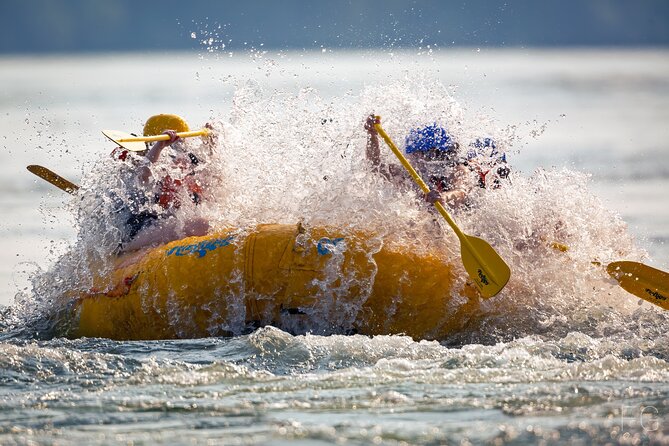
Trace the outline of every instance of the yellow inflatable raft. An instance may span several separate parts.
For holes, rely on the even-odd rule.
[[[478,299],[452,301],[455,296],[474,296],[476,292],[462,280],[456,280],[454,268],[437,253],[414,254],[410,248],[393,248],[373,234],[318,228],[305,229],[298,225],[262,225],[251,231],[226,231],[203,237],[193,237],[177,241],[139,253],[131,253],[118,258],[112,274],[96,278],[92,289],[76,297],[73,336],[103,337],[121,340],[141,340],[217,336],[242,334],[261,326],[272,325],[292,333],[355,333],[371,335],[404,333],[418,339],[445,339],[451,331],[462,328]]]

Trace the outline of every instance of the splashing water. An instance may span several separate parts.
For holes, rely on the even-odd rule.
[[[366,134],[361,123],[371,111],[384,116],[383,125],[395,141],[401,142],[409,129],[436,122],[447,127],[464,152],[475,138],[492,137],[501,149],[511,153],[518,138],[514,128],[498,129],[485,116],[471,123],[464,118],[464,111],[441,83],[418,77],[365,88],[358,97],[346,96],[325,101],[315,90],[307,87],[294,94],[279,90],[267,91],[251,80],[236,91],[229,116],[212,122],[218,136],[214,154],[209,154],[200,174],[207,180],[208,197],[202,206],[193,206],[186,198],[177,218],[196,213],[207,218],[214,229],[237,228],[247,231],[262,223],[301,223],[307,227],[330,226],[345,230],[362,229],[376,233],[380,243],[396,244],[418,253],[435,246],[456,266],[461,281],[467,280],[459,262],[458,241],[445,222],[439,221],[442,230],[435,233],[434,217],[411,191],[400,191],[371,171],[365,159]],[[561,336],[574,329],[597,335],[610,328],[612,319],[627,317],[635,308],[633,302],[593,261],[605,263],[619,259],[640,260],[646,255],[633,242],[619,217],[610,212],[588,191],[586,175],[567,170],[539,171],[529,175],[515,170],[501,189],[472,189],[470,208],[454,211],[454,217],[465,233],[476,235],[491,243],[512,268],[512,281],[497,298],[482,302],[480,323],[454,335],[450,342],[489,342],[531,334],[550,334]],[[48,271],[34,276],[34,300],[25,299],[21,305],[31,317],[48,309],[50,324],[59,327],[70,303],[62,296],[73,296],[90,288],[96,271],[110,271],[113,254],[121,241],[121,224],[114,214],[127,186],[120,162],[109,157],[101,159],[82,181],[82,192],[70,202],[80,232],[75,245]],[[187,140],[188,149],[202,157],[204,149],[200,142]],[[553,241],[570,247],[565,254],[549,247]],[[386,162],[394,162],[390,150],[381,150]],[[321,293],[328,295],[328,283],[321,284]]]
[[[589,176],[567,169],[524,172],[512,168],[527,141],[516,126],[501,127],[485,115],[472,120],[441,83],[417,76],[366,88],[359,94],[327,99],[309,87],[297,92],[270,90],[250,81],[236,90],[230,113],[211,120],[218,134],[215,153],[203,167],[210,197],[197,207],[185,200],[179,220],[195,213],[210,220],[214,229],[237,228],[243,234],[263,223],[302,223],[304,227],[334,226],[345,231],[367,230],[376,236],[334,245],[325,278],[312,285],[322,300],[333,302],[309,315],[313,324],[261,329],[231,338],[131,342],[57,338],[68,331],[70,298],[91,287],[94,275],[109,270],[122,233],[114,212],[125,187],[120,162],[105,156],[81,179],[82,192],[68,203],[79,234],[67,253],[46,271],[34,272],[31,290],[0,316],[0,368],[4,371],[0,391],[0,442],[53,442],[56,436],[65,444],[124,442],[169,443],[184,437],[195,443],[328,443],[435,444],[449,442],[504,444],[638,442],[665,443],[669,437],[668,408],[669,316],[629,295],[592,261],[645,260],[620,217],[608,210],[589,190]],[[492,137],[507,154],[513,173],[500,189],[473,189],[470,207],[452,212],[462,231],[486,239],[511,266],[512,280],[499,296],[479,302],[477,318],[441,342],[416,341],[406,336],[342,336],[365,295],[364,278],[351,276],[337,283],[345,250],[364,249],[369,259],[381,246],[394,245],[422,254],[436,247],[453,265],[461,283],[466,281],[456,238],[445,222],[437,221],[413,191],[400,191],[372,172],[365,160],[364,118],[372,112],[383,116],[383,127],[400,146],[409,129],[436,122],[447,127],[464,151],[475,138]],[[334,298],[345,287],[363,290],[348,306]],[[245,321],[240,308],[225,326],[232,331]],[[468,299],[454,295],[452,314]],[[230,296],[229,306],[243,307],[242,296]],[[388,149],[381,147],[384,162],[396,162]],[[195,140],[186,143],[195,154],[204,150]],[[182,323],[190,316],[176,312],[169,316]],[[570,247],[565,253],[552,248],[553,241]],[[538,123],[530,138],[542,133],[544,125]]]

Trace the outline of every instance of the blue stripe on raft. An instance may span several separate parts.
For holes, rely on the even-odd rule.
[[[228,236],[227,238],[203,241],[195,244],[182,245],[174,246],[166,251],[166,256],[174,255],[177,256],[196,255],[200,258],[205,257],[208,252],[216,250],[216,249],[230,245],[235,236]]]

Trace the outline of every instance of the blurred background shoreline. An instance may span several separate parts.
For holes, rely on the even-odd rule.
[[[346,0],[334,0],[326,2],[256,0],[251,2],[196,0],[185,2],[173,0],[113,0],[102,2],[79,0],[4,0],[0,5],[0,54],[41,53],[102,52],[124,50],[159,52],[173,50],[196,50],[207,47],[216,52],[277,49],[286,50],[383,48],[387,50],[403,48],[508,47],[597,47],[620,46],[632,47],[665,46],[669,44],[669,3],[661,0],[646,0],[638,2],[611,0],[540,2],[529,0],[479,0],[457,1],[422,0],[387,0],[383,2]]]

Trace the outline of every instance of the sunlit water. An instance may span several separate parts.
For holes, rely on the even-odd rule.
[[[518,443],[669,442],[669,316],[623,291],[591,261],[637,260],[669,271],[669,216],[667,147],[669,108],[669,54],[664,51],[458,51],[453,52],[273,54],[180,54],[146,57],[126,55],[0,60],[2,130],[2,242],[3,312],[1,330],[0,443],[132,443],[343,443],[364,444]],[[489,135],[506,149],[513,171],[510,184],[498,190],[475,190],[472,209],[453,213],[462,230],[488,240],[510,264],[514,279],[500,295],[483,303],[481,322],[436,343],[401,336],[345,336],[315,320],[313,332],[331,336],[293,335],[271,327],[227,339],[138,342],[115,342],[97,339],[65,340],[53,309],[61,307],[62,290],[85,284],[89,265],[114,247],[113,225],[95,199],[115,184],[109,144],[100,134],[102,127],[138,132],[146,116],[159,112],[180,113],[195,127],[211,121],[219,133],[217,153],[208,166],[216,198],[198,210],[217,227],[253,228],[256,224],[272,222],[371,230],[387,243],[398,243],[419,251],[432,244],[458,263],[457,240],[445,224],[440,236],[425,208],[369,172],[364,162],[364,117],[372,111],[383,116],[385,129],[400,143],[409,127],[440,121],[463,143]],[[24,165],[43,164],[82,185],[81,195],[73,198],[29,175]],[[571,247],[567,253],[556,252],[536,239],[558,241]]]

